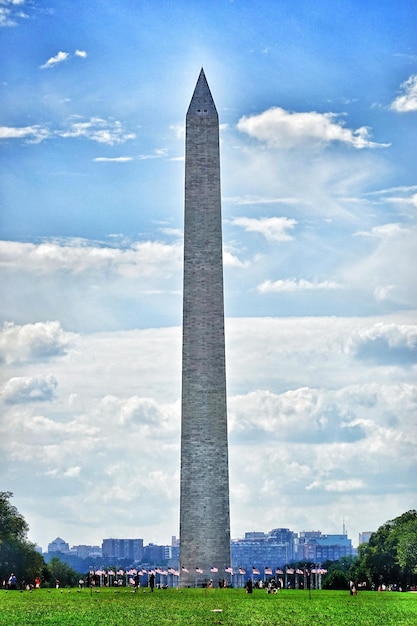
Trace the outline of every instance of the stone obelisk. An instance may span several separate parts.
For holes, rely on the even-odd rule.
[[[203,70],[201,70],[186,116],[185,193],[183,312],[182,400],[181,437],[180,552],[180,586],[198,586],[210,578],[216,584],[218,578],[226,578],[224,571],[230,564],[230,528],[226,388],[222,243],[219,140],[219,123],[217,111]]]

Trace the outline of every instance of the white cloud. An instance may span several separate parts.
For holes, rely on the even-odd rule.
[[[132,243],[129,247],[121,248],[101,246],[92,242],[77,239],[64,241],[62,244],[54,241],[38,244],[33,244],[8,241],[0,241],[0,267],[11,271],[22,270],[29,273],[42,274],[49,274],[64,271],[76,273],[103,271],[120,275],[129,276],[139,274],[143,277],[155,275],[162,268],[176,270],[181,267],[182,259],[182,247],[179,243],[169,244],[149,241]]]
[[[331,280],[321,281],[312,281],[304,279],[281,279],[276,281],[266,280],[256,287],[260,293],[291,292],[303,290],[327,290],[340,289],[341,285],[335,281]]]
[[[375,238],[394,237],[403,233],[406,233],[406,229],[397,223],[389,223],[387,224],[381,225],[373,227],[370,231],[360,231],[354,234],[357,236],[362,236],[364,237]]]
[[[82,137],[97,142],[111,145],[123,143],[136,137],[135,133],[127,132],[123,129],[121,122],[116,120],[107,120],[97,117],[92,117],[90,120],[81,122],[74,122],[69,125],[68,129],[56,132],[58,135],[65,138],[78,138]]]
[[[237,205],[278,204],[295,204],[298,202],[297,198],[291,197],[286,198],[272,197],[262,196],[258,196],[247,194],[247,195],[228,197],[224,198],[224,202],[232,204]]]
[[[294,238],[287,232],[292,230],[298,222],[294,219],[284,217],[255,218],[240,217],[232,219],[232,223],[242,227],[249,232],[257,232],[263,235],[267,240],[272,241],[285,242],[290,241]]]
[[[23,5],[25,4],[25,0],[1,0],[0,5],[0,27],[12,27],[17,25],[19,19],[23,19],[29,17],[22,9]]]
[[[121,157],[97,157],[92,160],[95,162],[129,162],[133,160],[133,157],[119,156]]]
[[[87,58],[87,52],[83,50],[79,50],[77,49],[74,54],[75,54],[75,56],[82,58]]]
[[[34,126],[20,127],[0,127],[0,140],[5,139],[16,139],[27,138],[29,143],[39,143],[50,136],[50,132],[47,127],[39,125],[32,125]]]
[[[67,353],[71,346],[74,335],[66,332],[62,329],[59,322],[55,321],[52,322],[38,323],[19,326],[12,323],[5,323],[0,331],[0,362],[10,363],[22,363],[48,359],[53,357],[62,356]]]
[[[401,113],[404,112],[408,112],[417,111],[417,74],[414,74],[401,84],[402,95],[398,96],[392,103],[390,107],[393,110]]]
[[[54,57],[52,57],[42,65],[39,67],[42,69],[48,69],[53,67],[60,63],[61,63],[69,59],[70,55],[68,52],[59,51]]]
[[[93,117],[87,121],[70,123],[66,128],[53,130],[44,125],[36,125],[24,127],[0,127],[0,140],[9,139],[27,139],[27,143],[39,143],[48,138],[50,139],[59,137],[64,138],[85,138],[98,143],[111,145],[124,143],[135,138],[136,134],[125,130],[121,122],[116,120],[106,120],[97,117]],[[122,161],[131,160],[131,157],[119,157],[114,159],[99,157],[95,161],[118,160]],[[148,158],[157,158],[162,155],[158,154]]]
[[[0,396],[4,402],[11,404],[18,404],[32,402],[40,402],[53,400],[58,383],[57,379],[52,375],[40,375],[31,377],[15,377],[10,379],[4,386],[0,392]]]
[[[372,326],[359,329],[353,332],[347,344],[347,351],[360,359],[370,359],[383,364],[395,364],[408,366],[412,363],[417,363],[417,325],[401,325],[392,323],[388,324],[379,323]]]
[[[275,107],[256,115],[250,116],[243,116],[238,123],[238,129],[261,141],[265,142],[271,146],[285,149],[289,149],[301,146],[322,146],[335,142],[345,144],[357,149],[381,147],[385,147],[389,144],[379,144],[371,141],[368,127],[361,127],[356,130],[349,129],[338,118],[338,114],[332,113],[305,112],[303,113],[289,112],[279,107]]]
[[[361,479],[348,479],[344,480],[318,481],[314,481],[310,484],[306,486],[306,490],[317,489],[324,489],[325,491],[336,492],[343,492],[356,491],[361,490],[365,488],[365,482]]]

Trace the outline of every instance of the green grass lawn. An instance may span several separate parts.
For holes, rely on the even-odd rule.
[[[310,595],[307,591],[282,590],[276,595],[269,595],[263,590],[254,590],[253,595],[246,595],[243,590],[229,590],[215,589],[157,590],[152,594],[147,588],[136,593],[123,588],[119,590],[103,589],[99,591],[42,589],[31,592],[0,591],[0,625],[15,626],[47,625],[54,626],[112,626],[173,625],[296,626],[417,626],[417,593],[363,592],[351,597],[348,591],[312,591]]]

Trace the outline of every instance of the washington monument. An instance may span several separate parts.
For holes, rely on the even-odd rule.
[[[184,256],[181,450],[180,541],[180,586],[199,586],[204,580],[225,578],[224,569],[230,566],[230,528],[226,389],[222,244],[219,139],[219,123],[217,111],[203,69],[201,71],[186,116]]]

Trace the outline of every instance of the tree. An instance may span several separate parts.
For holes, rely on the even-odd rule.
[[[13,494],[14,493],[8,491],[6,492],[0,492],[0,541],[3,542],[12,539],[22,541],[26,540],[26,536],[28,529],[28,525],[21,514],[18,511],[9,501]]]
[[[0,574],[1,580],[7,579],[12,571],[16,575],[20,584],[24,580],[27,582],[32,582],[36,576],[44,576],[45,563],[43,557],[35,550],[35,546],[27,540],[28,525],[24,518],[10,502],[10,498],[14,495],[8,491],[6,492],[0,492]]]
[[[78,573],[71,567],[67,564],[62,561],[57,557],[53,557],[49,563],[48,568],[51,582],[54,584],[59,581],[60,586],[74,586],[77,584],[79,577]]]
[[[417,567],[417,510],[410,510],[402,515],[385,523],[372,535],[368,544],[364,544],[359,547],[359,558],[362,568],[367,574],[368,579],[378,586],[382,584],[398,584],[405,588],[415,580]]]

